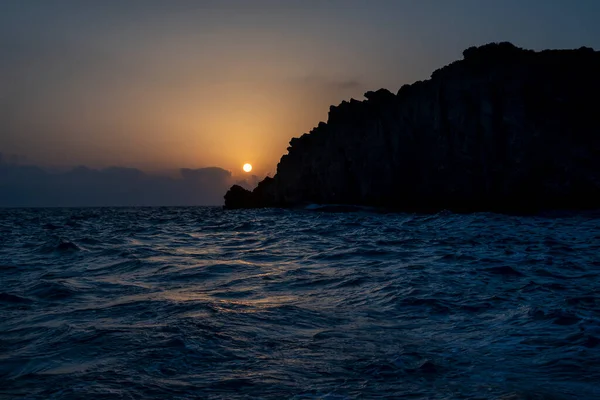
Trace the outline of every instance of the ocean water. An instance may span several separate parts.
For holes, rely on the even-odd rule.
[[[600,213],[579,213],[524,217],[483,213],[466,215],[443,213],[432,215],[270,210],[228,210],[201,208],[77,209],[0,209],[0,399],[396,399],[600,399]]]

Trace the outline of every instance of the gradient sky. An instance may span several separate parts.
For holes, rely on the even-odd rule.
[[[252,162],[258,175],[273,172],[290,139],[306,132],[326,117],[329,105],[353,97],[361,100],[363,92],[385,87],[395,92],[402,84],[428,78],[432,71],[460,57],[465,48],[494,41],[510,41],[519,46],[534,49],[592,47],[600,50],[600,1],[596,0],[276,0],[203,1],[155,0],[1,0],[0,5],[0,153],[25,155],[29,163],[48,166],[88,165],[96,168],[114,165],[153,169],[217,166],[239,173],[244,162]]]

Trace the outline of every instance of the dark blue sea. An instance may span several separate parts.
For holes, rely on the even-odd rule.
[[[600,399],[600,213],[559,213],[526,217],[482,213],[462,215],[445,212],[434,215],[368,212],[333,212],[298,210],[229,210],[198,208],[0,209],[0,399],[505,399]]]

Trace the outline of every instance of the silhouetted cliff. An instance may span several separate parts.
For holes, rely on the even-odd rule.
[[[524,211],[545,208],[600,208],[600,53],[591,49],[534,51],[519,49],[508,42],[466,49],[462,59],[434,72],[429,80],[403,86],[396,95],[384,89],[365,93],[366,101],[350,100],[330,109],[327,123],[322,122],[308,134],[291,140],[288,154],[281,157],[275,177],[264,180],[252,193],[234,186],[225,197],[225,208],[282,206],[287,207],[310,203],[372,205],[405,210],[435,211],[443,209],[462,211],[490,210],[501,211]]]

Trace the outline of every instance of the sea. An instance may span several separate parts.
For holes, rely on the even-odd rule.
[[[226,211],[217,207],[163,208],[0,209],[0,399],[8,399],[542,399],[600,399],[600,212],[559,212],[525,216],[486,213],[460,214],[445,212],[430,215],[313,207],[300,210],[267,209]]]

